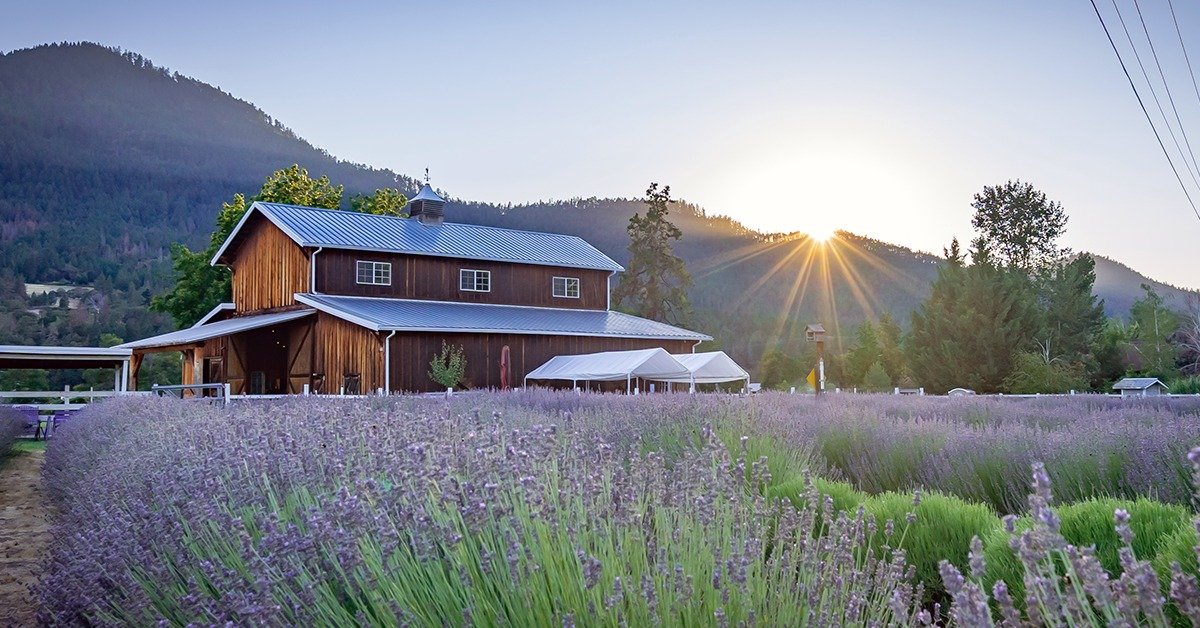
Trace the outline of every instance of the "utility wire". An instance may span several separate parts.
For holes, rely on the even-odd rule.
[[[1111,0],[1115,11],[1125,35],[1144,78],[1147,86],[1170,136],[1194,184],[1200,189],[1200,179],[1192,169],[1188,162],[1182,146],[1167,116],[1147,71],[1118,6],[1116,0]]]
[[[1133,0],[1144,33],[1166,93],[1167,98],[1188,151],[1184,157],[1185,165],[1187,165],[1187,158],[1190,154],[1193,172],[1198,172],[1196,158],[1172,95],[1169,85],[1162,67],[1142,12],[1138,0]]]
[[[1198,85],[1195,73],[1190,62],[1190,58],[1187,51],[1173,6],[1173,0],[1168,0],[1168,4],[1177,35],[1189,73],[1198,101],[1200,101],[1200,85]]]
[[[1159,144],[1161,149],[1194,213],[1200,220],[1200,212],[1187,189],[1156,127],[1134,82],[1097,5],[1095,0],[1090,0],[1095,13],[1120,64],[1130,86]]]

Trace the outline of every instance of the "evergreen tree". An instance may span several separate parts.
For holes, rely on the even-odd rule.
[[[1114,318],[1109,318],[1103,324],[1093,347],[1096,364],[1095,369],[1091,374],[1090,386],[1096,390],[1108,390],[1112,383],[1124,376],[1127,372],[1126,351],[1129,347],[1129,331],[1120,319]]]
[[[987,249],[972,250],[972,263],[968,266],[953,244],[947,262],[940,270],[929,297],[912,316],[911,345],[913,377],[930,392],[942,393],[960,385],[984,393],[1003,391],[1004,379],[1011,373],[1014,359],[1018,352],[1030,348],[1039,323],[1035,294],[1028,276],[996,266],[990,258]]]
[[[890,313],[885,312],[879,319],[877,336],[879,340],[881,364],[893,384],[899,385],[908,380],[907,358],[904,351],[903,340],[903,332],[899,325],[892,317]]]
[[[893,383],[891,379],[880,361],[875,361],[868,369],[863,378],[861,386],[865,390],[871,392],[885,392],[893,389]]]
[[[759,378],[763,387],[769,389],[784,389],[803,379],[807,372],[803,372],[803,367],[799,361],[789,355],[779,348],[775,347],[769,350],[764,354],[759,370]]]
[[[631,255],[628,266],[612,296],[616,304],[623,307],[633,314],[654,320],[686,325],[692,313],[687,293],[692,281],[682,259],[675,255],[671,243],[680,239],[682,232],[668,218],[670,199],[668,185],[660,189],[657,183],[650,183],[644,201],[647,210],[644,217],[637,213],[630,219],[627,229],[630,240],[628,248]]]
[[[1089,255],[1080,255],[1069,262],[1058,264],[1040,280],[1040,287],[1044,312],[1044,326],[1037,340],[1044,362],[1063,361],[1069,364],[1081,364],[1091,373],[1098,368],[1094,354],[1094,345],[1105,322],[1103,303],[1094,296],[1095,270],[1094,260]]]
[[[875,328],[869,320],[858,326],[855,331],[855,343],[845,356],[845,377],[848,385],[855,385],[864,384],[864,378],[872,366],[880,362],[882,358],[882,352]]]

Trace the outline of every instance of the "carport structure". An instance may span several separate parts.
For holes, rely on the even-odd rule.
[[[0,391],[0,398],[13,399],[64,398],[63,404],[35,404],[44,409],[67,409],[70,404],[68,398],[92,398],[127,392],[129,387],[132,350],[124,348],[34,346],[0,345],[0,369],[83,369],[112,368],[114,373],[114,387],[112,391]]]

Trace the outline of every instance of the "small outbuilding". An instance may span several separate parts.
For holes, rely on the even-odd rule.
[[[1161,396],[1169,393],[1169,388],[1157,378],[1142,378],[1128,377],[1120,380],[1113,385],[1113,391],[1119,391],[1122,397],[1138,397]]]

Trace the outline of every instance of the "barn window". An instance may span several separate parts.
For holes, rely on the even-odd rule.
[[[391,264],[386,262],[364,261],[357,261],[357,284],[380,285],[391,285]]]
[[[485,292],[490,292],[490,271],[467,269],[460,269],[460,290],[464,291]]]
[[[580,294],[580,279],[572,277],[556,277],[553,277],[553,296],[561,298],[579,298]]]

